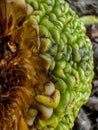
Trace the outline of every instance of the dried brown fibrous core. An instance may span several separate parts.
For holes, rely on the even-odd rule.
[[[23,117],[25,117],[30,107],[36,108],[36,102],[33,98],[38,94],[42,93],[44,88],[43,87],[48,81],[49,83],[49,78],[46,70],[44,67],[48,63],[45,63],[44,59],[39,56],[39,46],[40,48],[39,32],[38,27],[36,21],[33,17],[30,17],[26,22],[22,22],[28,17],[26,7],[27,7],[24,1],[24,0],[19,3],[24,2],[24,6],[20,4],[15,0],[13,0],[10,4],[8,1],[2,0],[2,3],[0,0],[0,130],[21,130],[27,127],[25,121]],[[43,68],[42,66],[43,63]]]
[[[0,3],[0,37],[6,37],[8,35],[12,34],[13,30],[17,27],[22,25],[23,22],[28,16],[32,11],[33,10],[29,7],[28,6],[25,2],[25,0],[19,0],[21,1],[15,0],[9,0],[11,1],[7,0],[1,0]]]
[[[0,2],[0,91],[1,95],[7,91],[7,90],[13,86],[22,85],[23,85],[22,83],[23,81],[21,80],[25,80],[25,73],[20,69],[21,67],[17,64],[18,65],[14,65],[14,63],[13,59],[17,56],[19,49],[19,41],[16,43],[15,39],[16,35],[19,31],[15,31],[18,30],[20,30],[18,26],[23,24],[23,22],[27,16],[27,6],[24,0],[20,1],[20,4],[18,1],[14,0],[3,0],[1,1]],[[18,74],[17,72],[18,70]]]
[[[0,87],[1,85],[0,91],[1,95],[7,91],[7,90],[13,86],[18,85],[17,76],[20,77],[21,75],[20,76],[16,75],[17,69],[18,69],[16,65],[15,67],[13,64],[12,65],[10,61],[13,60],[14,56],[15,58],[16,53],[13,53],[10,51],[10,47],[9,49],[7,42],[8,44],[8,38],[4,38],[2,41],[2,43],[0,47]]]

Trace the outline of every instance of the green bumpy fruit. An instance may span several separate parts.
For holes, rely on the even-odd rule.
[[[36,126],[38,130],[69,130],[73,127],[75,118],[77,117],[80,107],[84,104],[85,104],[89,97],[91,91],[92,85],[91,85],[94,74],[93,69],[94,68],[93,61],[93,52],[91,43],[89,39],[86,35],[86,30],[83,24],[76,14],[75,13],[64,0],[27,0],[25,1],[33,7],[32,17],[33,15],[37,21],[39,28],[41,45],[40,50],[41,54],[46,56],[46,59],[50,58],[50,64],[48,68],[49,75],[56,88],[60,93],[60,97],[59,102],[57,101],[52,101],[54,102],[49,104],[46,102],[49,102],[47,98],[48,97],[37,96],[37,101],[49,107],[53,107],[54,109],[52,116],[48,119],[46,120],[38,118],[36,122]]]
[[[94,72],[93,53],[92,45],[89,39],[86,35],[86,30],[84,25],[80,19],[64,0],[1,0],[0,3],[0,130],[70,130],[74,126],[74,122],[82,105],[86,103],[90,95],[92,86],[92,80],[94,76]]]
[[[94,75],[93,52],[92,45],[89,39],[86,35],[86,30],[84,25],[80,19],[64,0],[1,0],[0,3],[0,68],[0,130],[65,130],[71,130],[74,124],[74,122],[82,105],[86,103],[90,95],[92,86],[92,80]]]

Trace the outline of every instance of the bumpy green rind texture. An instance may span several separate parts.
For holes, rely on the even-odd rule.
[[[34,10],[32,14],[37,20],[38,22],[40,34],[41,47],[40,50],[41,54],[45,56],[45,57],[48,63],[49,61],[49,66],[48,70],[52,80],[55,84],[56,90],[57,88],[60,92],[61,96],[59,106],[54,109],[54,113],[50,119],[46,120],[38,119],[37,124],[36,125],[38,130],[47,130],[45,129],[54,130],[69,130],[73,127],[75,118],[77,117],[80,107],[87,101],[91,91],[92,85],[91,85],[94,74],[93,69],[93,52],[91,43],[89,39],[86,35],[86,30],[83,24],[75,13],[64,0],[27,0],[26,2],[30,4],[33,8]]]

